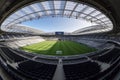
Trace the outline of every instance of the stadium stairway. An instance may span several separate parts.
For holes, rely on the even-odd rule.
[[[1,74],[0,80],[8,80],[12,80],[10,76],[9,77],[8,73],[6,73],[4,69],[0,66],[0,76]],[[1,78],[2,78],[3,79],[1,79]]]
[[[0,80],[13,80],[9,74],[4,70],[0,62]],[[1,63],[2,59],[0,56],[0,61]]]
[[[58,62],[56,70],[54,75],[53,80],[65,80],[65,76],[63,68],[62,59],[59,59],[59,62]]]

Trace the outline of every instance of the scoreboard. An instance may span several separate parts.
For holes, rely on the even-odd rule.
[[[64,32],[55,32],[55,35],[64,35]]]

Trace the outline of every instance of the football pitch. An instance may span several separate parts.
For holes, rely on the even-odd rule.
[[[25,51],[34,53],[39,54],[49,55],[60,56],[62,56],[75,55],[87,53],[91,52],[96,51],[96,49],[91,47],[89,47],[86,45],[71,41],[42,41],[44,42],[37,43],[30,45],[22,47],[19,49],[25,50]]]

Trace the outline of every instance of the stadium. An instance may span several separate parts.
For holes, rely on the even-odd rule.
[[[120,80],[120,10],[119,6],[120,0],[0,0],[0,80]]]

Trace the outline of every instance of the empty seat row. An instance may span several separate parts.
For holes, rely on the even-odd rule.
[[[87,58],[85,57],[80,57],[80,58],[68,59],[64,59],[62,60],[63,64],[70,64],[73,63],[71,64],[75,63],[79,63],[87,61]]]
[[[26,60],[27,59],[13,52],[7,48],[5,47],[1,47],[1,49],[5,55],[15,62],[17,62]]]
[[[56,69],[56,65],[49,64],[45,64],[43,63],[37,62],[30,60],[19,64],[18,69],[19,70],[23,73],[27,75],[30,75],[28,76],[34,79],[47,80],[52,80],[54,73]]]
[[[76,64],[65,65],[63,66],[66,78],[66,80],[82,80],[89,77],[94,75],[99,72],[100,72],[100,66],[95,62],[87,61],[87,62]]]
[[[120,55],[120,50],[116,48],[113,49],[113,50],[107,53],[93,57],[93,58],[91,59],[96,60],[103,62],[110,63],[114,62],[114,60],[118,58]]]
[[[92,58],[98,56],[107,52],[108,51],[110,50],[108,49],[104,49],[104,50],[97,52],[93,54],[88,55],[88,57]]]

